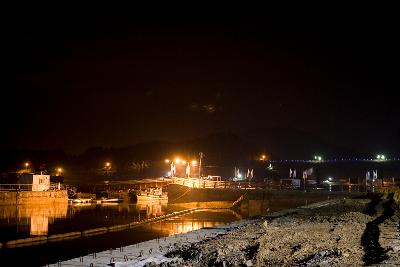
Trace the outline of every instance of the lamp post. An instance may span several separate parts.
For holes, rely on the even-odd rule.
[[[106,162],[105,165],[104,170],[105,168],[105,175],[108,176],[109,176],[109,172],[111,168],[111,163],[110,162]]]
[[[28,168],[30,164],[27,162],[24,164],[25,166],[26,173],[28,170]]]

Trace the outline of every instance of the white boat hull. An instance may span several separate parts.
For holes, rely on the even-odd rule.
[[[137,202],[141,202],[156,201],[168,201],[168,196],[166,195],[159,196],[149,195],[137,195]]]

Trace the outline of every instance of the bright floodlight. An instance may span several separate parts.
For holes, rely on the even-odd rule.
[[[322,159],[322,157],[320,156],[318,156],[318,160],[321,161]]]
[[[58,172],[62,172],[62,168],[58,168],[57,170]]]
[[[380,159],[381,157],[381,155],[377,155],[377,159]]]
[[[111,163],[110,162],[106,162],[105,166],[108,167],[110,167]]]
[[[329,177],[328,180],[331,181],[332,179],[333,178]]]
[[[238,177],[239,178],[243,177],[242,176],[239,172]]]
[[[165,163],[169,163],[171,161],[169,159],[165,159]]]
[[[186,164],[186,160],[182,160],[182,164]]]
[[[384,160],[385,160],[385,155],[381,155],[381,159]]]
[[[175,161],[175,163],[180,163],[182,161],[178,158],[176,158]]]
[[[191,162],[192,166],[193,166],[197,165],[197,161],[196,160],[192,160]]]
[[[28,161],[27,163],[26,161],[25,166],[28,167],[29,165]]]

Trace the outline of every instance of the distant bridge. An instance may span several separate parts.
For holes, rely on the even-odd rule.
[[[356,162],[377,163],[381,163],[396,162],[400,162],[400,158],[395,158],[382,160],[376,159],[356,158],[352,159],[348,158],[340,158],[338,159],[334,159],[311,160],[305,160],[293,159],[273,160],[267,160],[264,162],[269,163],[319,163],[339,163],[344,162],[342,163],[351,162]]]

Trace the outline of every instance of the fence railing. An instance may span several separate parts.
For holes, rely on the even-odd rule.
[[[206,179],[192,178],[185,178],[173,177],[172,183],[181,185],[193,188],[226,188],[235,189],[239,188],[244,189],[266,189],[275,190],[290,189],[294,190],[296,189],[301,190],[305,190],[304,185],[298,185],[279,183],[281,184],[275,184],[263,182],[235,181],[218,181]],[[354,184],[356,183],[333,183],[330,185],[323,183],[318,186],[318,188],[316,184],[306,184],[306,190],[321,189],[325,189],[329,191],[333,190],[336,191],[356,191],[360,192],[369,190],[373,191],[378,188],[386,187],[395,185],[394,181],[384,181],[379,183],[371,183],[367,185],[364,183]]]
[[[192,178],[177,178],[177,177],[173,179],[173,183],[189,187],[196,188],[246,188],[251,189],[256,188],[257,184],[252,182],[245,182],[223,181],[216,181],[204,179]]]
[[[51,183],[49,187],[47,189],[45,185],[35,184],[0,184],[0,191],[54,191],[63,189],[62,185],[58,183]]]

